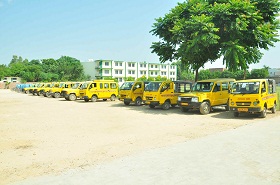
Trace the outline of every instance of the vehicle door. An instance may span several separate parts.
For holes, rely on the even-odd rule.
[[[222,100],[222,95],[221,86],[221,82],[218,82],[214,85],[213,90],[211,96],[212,97],[209,97],[211,101],[211,106],[213,106],[221,104]]]
[[[97,93],[97,89],[98,89],[97,85],[99,85],[95,82],[94,82],[90,84],[88,88],[88,92],[89,92],[87,96],[90,98],[92,97],[92,95]]]
[[[229,98],[229,91],[228,93],[229,89],[229,82],[222,82],[221,91],[220,99],[219,102],[220,100],[219,104],[226,104]]]
[[[103,92],[102,90],[99,96],[101,98],[107,98],[111,97],[111,93],[112,94],[110,90],[110,87],[109,82],[105,82],[104,84],[103,82]]]
[[[160,102],[163,103],[168,99],[172,102],[171,103],[172,105],[175,101],[175,97],[176,98],[174,94],[174,91],[173,82],[163,82],[160,89]]]
[[[267,100],[268,108],[269,108],[273,107],[275,98],[274,99],[276,91],[275,90],[275,86],[274,88],[275,84],[272,80],[269,80],[267,86],[268,84],[268,93],[267,97],[268,95]]]
[[[132,92],[133,90],[132,95],[132,97],[131,97],[134,101],[137,97],[141,97],[141,98],[143,97],[144,89],[144,83],[142,82],[136,82],[133,87]]]

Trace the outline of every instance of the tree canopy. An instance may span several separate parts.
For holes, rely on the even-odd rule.
[[[5,76],[12,76],[21,77],[23,81],[33,82],[44,81],[70,81],[87,80],[84,72],[83,67],[79,60],[68,56],[63,56],[56,60],[51,58],[50,59],[34,60],[28,61],[27,59],[23,60],[21,56],[14,55],[11,61],[8,66],[0,65],[1,72],[0,75],[1,78]]]
[[[250,64],[258,63],[263,55],[261,49],[268,50],[270,46],[274,46],[275,42],[279,41],[277,36],[280,25],[277,16],[280,9],[280,2],[277,0],[212,0],[189,0],[179,4],[163,17],[157,18],[150,33],[160,38],[159,42],[153,42],[151,48],[153,53],[157,54],[161,62],[177,60],[182,62],[197,74],[199,69],[204,66],[206,62],[214,62],[222,56],[223,62],[230,71],[247,70]],[[196,82],[198,78],[196,74]]]

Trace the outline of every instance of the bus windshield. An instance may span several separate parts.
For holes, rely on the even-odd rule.
[[[232,89],[232,93],[235,94],[258,94],[259,92],[260,86],[260,82],[256,81],[254,82],[237,82],[233,84]]]
[[[120,90],[131,90],[132,86],[133,86],[134,82],[126,82],[121,85]]]
[[[160,87],[162,82],[149,82],[145,87],[145,91],[157,92],[159,90],[159,86]]]

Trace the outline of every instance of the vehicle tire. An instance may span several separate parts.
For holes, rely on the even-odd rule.
[[[116,100],[116,96],[115,95],[111,95],[110,99],[111,101],[115,101]]]
[[[155,105],[149,104],[150,109],[151,108],[155,108]]]
[[[261,110],[260,116],[261,118],[265,118],[267,114],[267,108],[265,106],[262,112]]]
[[[67,99],[65,96],[65,100],[70,101],[68,97]]]
[[[226,105],[225,108],[226,111],[229,111],[229,100],[228,100]]]
[[[47,92],[46,95],[49,99],[51,96],[52,96],[50,92]]]
[[[188,112],[190,110],[188,108],[184,107],[180,107],[180,110],[183,112]]]
[[[234,117],[238,117],[239,116],[239,112],[235,112],[233,113]]]
[[[171,106],[169,101],[165,101],[163,105],[162,106],[163,111],[164,110],[168,110],[170,107]]]
[[[89,99],[84,99],[85,102],[89,102]]]
[[[107,99],[103,99],[103,101],[107,101]]]
[[[124,101],[124,104],[128,106],[130,103],[129,101]]]
[[[54,94],[54,98],[59,98],[60,97],[60,93],[59,92],[55,92]]]
[[[200,113],[204,115],[209,114],[211,109],[210,104],[207,102],[203,102],[200,106]]]
[[[140,106],[142,104],[142,100],[139,96],[137,99],[136,97],[135,104],[136,106]]]
[[[91,98],[92,103],[93,102],[96,102],[97,100],[97,96],[95,95],[94,94]]]
[[[272,113],[276,113],[276,104],[274,104],[271,110]]]
[[[75,94],[70,94],[68,98],[68,100],[73,101],[75,101],[77,98]]]

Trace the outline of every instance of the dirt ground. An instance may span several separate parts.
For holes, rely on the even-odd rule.
[[[118,101],[110,102],[112,101],[85,102],[80,100],[72,102],[61,99],[48,98],[18,93],[8,90],[0,90],[0,184],[7,184],[23,180],[31,177],[49,174],[58,174],[70,169],[85,169],[97,164],[150,149],[166,146],[185,141],[202,137],[246,125],[261,119],[254,115],[242,115],[237,118],[233,118],[232,113],[221,110],[216,110],[208,115],[202,115],[195,111],[184,113],[177,107],[165,111],[159,108],[151,109],[147,106],[124,106],[122,102]],[[266,119],[280,115],[279,111],[275,114],[268,113]]]

